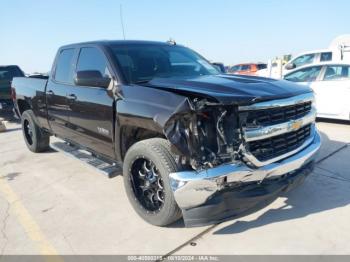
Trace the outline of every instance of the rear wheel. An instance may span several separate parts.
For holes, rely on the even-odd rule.
[[[39,152],[47,151],[49,148],[49,134],[46,133],[39,128],[34,119],[34,114],[32,110],[27,110],[22,114],[21,118],[22,130],[25,142],[29,150],[36,153]]]
[[[179,170],[174,158],[169,149],[168,143],[165,139],[155,138],[142,141],[135,144],[129,149],[125,157],[123,167],[123,172],[125,189],[130,202],[137,213],[146,221],[154,225],[161,226],[166,226],[178,220],[181,216],[181,211],[175,201],[170,185],[169,178],[169,174]]]

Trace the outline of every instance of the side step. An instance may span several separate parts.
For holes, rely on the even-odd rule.
[[[85,163],[89,166],[92,167],[101,173],[109,178],[113,178],[114,177],[122,174],[122,169],[121,165],[108,163],[94,156],[90,153],[75,146],[67,143],[65,142],[55,142],[50,144],[50,147],[57,151],[61,152],[71,157],[79,160]]]

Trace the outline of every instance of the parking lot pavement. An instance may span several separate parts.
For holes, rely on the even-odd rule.
[[[121,177],[108,179],[84,164],[61,153],[53,151],[47,153],[33,154],[26,149],[18,123],[8,123],[8,132],[0,133],[0,251],[4,254],[155,254],[159,255],[172,254],[334,254],[350,254],[350,225],[348,221],[350,214],[350,146],[350,125],[321,122],[317,124],[322,132],[323,144],[316,169],[301,187],[284,195],[266,207],[252,214],[210,227],[184,228],[182,221],[168,228],[161,228],[149,225],[141,220],[132,209],[125,195]]]

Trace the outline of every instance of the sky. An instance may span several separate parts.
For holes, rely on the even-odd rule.
[[[303,51],[326,48],[336,36],[350,33],[350,0],[295,0],[291,1],[273,0],[252,0],[248,1],[224,0],[118,0],[0,0],[0,23],[1,27],[0,44],[0,64],[17,64],[27,73],[49,71],[57,49],[62,45],[78,42],[105,39],[123,39],[123,34],[120,16],[120,6],[122,6],[123,20],[126,39],[166,41],[171,38],[177,42],[195,50],[211,61],[232,65],[238,63],[264,61],[285,54],[297,54]]]

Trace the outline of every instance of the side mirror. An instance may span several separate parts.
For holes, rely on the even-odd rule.
[[[296,68],[296,65],[293,63],[289,63],[284,67],[288,70],[291,70]]]
[[[101,72],[99,71],[91,70],[87,70],[85,71],[79,71],[76,73],[76,77],[74,79],[74,83],[78,86],[86,86],[97,87],[108,88],[110,84],[111,80],[110,78],[102,76]]]

